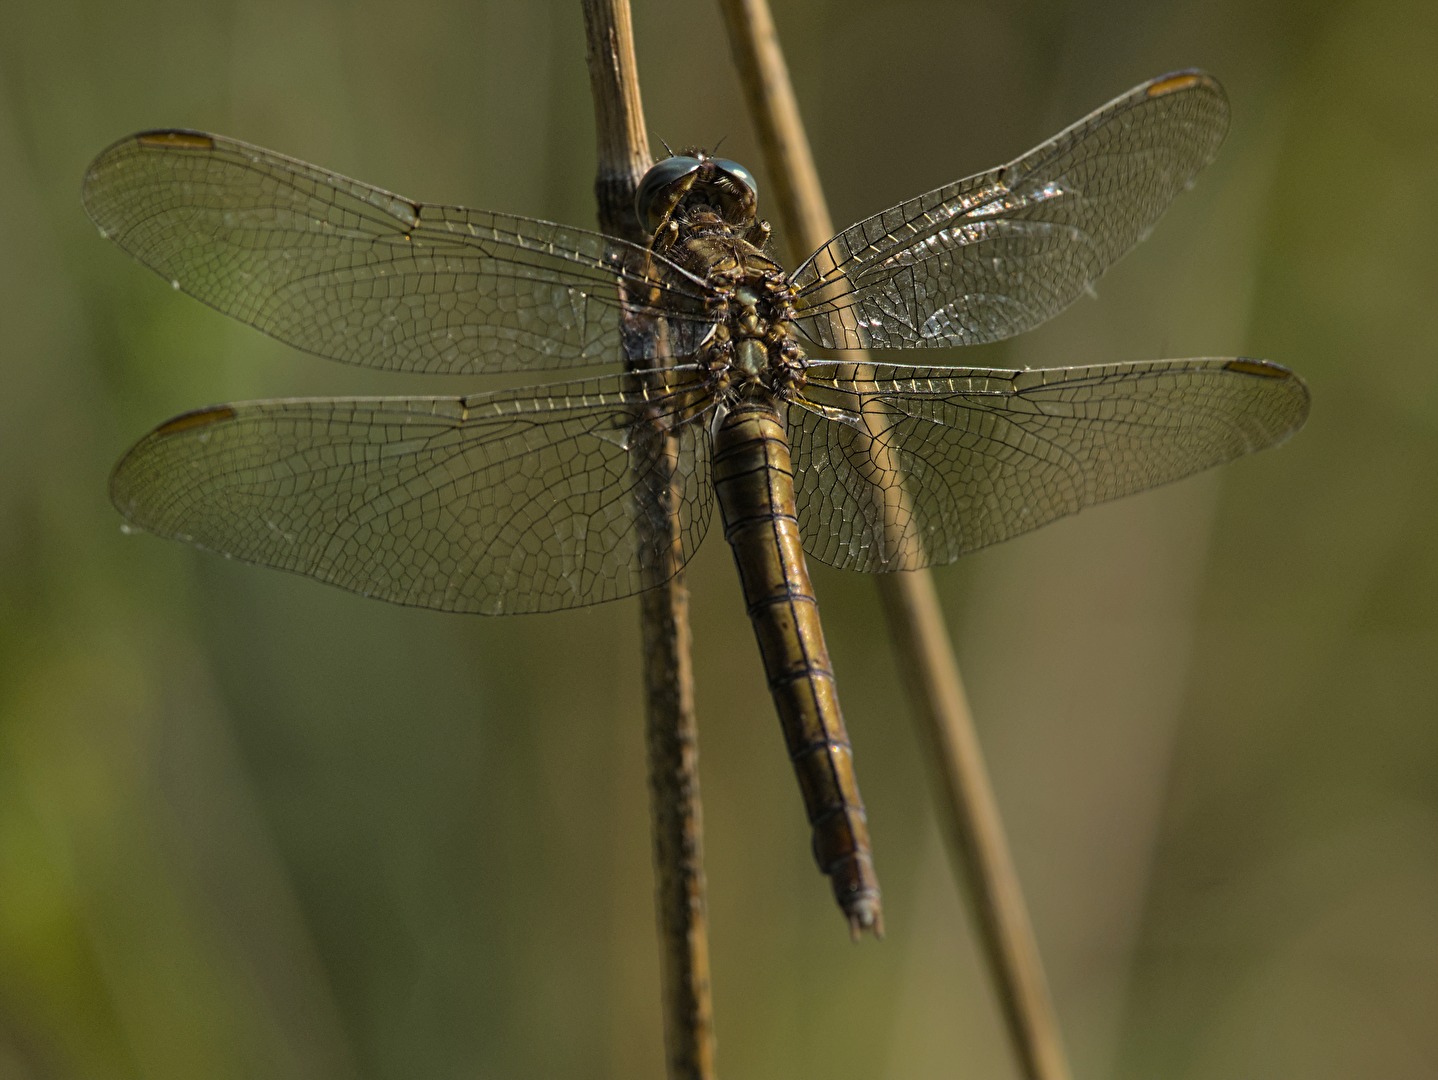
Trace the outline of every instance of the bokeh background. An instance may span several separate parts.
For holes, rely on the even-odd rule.
[[[105,495],[108,469],[130,443],[167,416],[204,403],[257,396],[459,389],[453,382],[382,377],[296,354],[178,294],[100,239],[79,208],[79,181],[92,155],[129,131],[176,124],[226,132],[416,196],[591,225],[594,145],[578,2],[5,0],[0,45],[0,1076],[8,1080],[258,1078],[659,1078],[663,1071],[634,603],[541,617],[470,619],[392,607],[122,531]],[[1193,64],[1213,70],[1231,92],[1234,125],[1221,158],[1089,300],[1024,339],[963,355],[962,362],[1037,366],[1194,355],[1256,354],[1293,365],[1313,388],[1313,419],[1290,444],[1182,484],[1089,512],[938,573],[1078,1078],[1431,1078],[1438,1074],[1438,221],[1438,8],[1425,0],[1116,2],[780,0],[776,13],[836,219],[842,223],[1015,155],[1147,76]],[[889,938],[853,946],[807,851],[807,833],[725,547],[714,534],[691,568],[720,1073],[737,1078],[997,1078],[1017,1075],[928,800],[925,772],[871,581],[815,570],[886,887]],[[715,143],[764,177],[715,10],[708,2],[636,3],[643,94],[656,144]]]

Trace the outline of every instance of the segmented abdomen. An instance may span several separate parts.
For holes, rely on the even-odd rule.
[[[782,422],[773,403],[762,401],[739,401],[720,422],[715,433],[712,473],[727,538],[734,552],[746,602],[811,825],[814,854],[821,871],[827,875],[855,935],[866,928],[882,933],[880,891],[873,865],[865,812],[854,774],[852,753],[840,710],[834,678],[799,537],[790,454]]]

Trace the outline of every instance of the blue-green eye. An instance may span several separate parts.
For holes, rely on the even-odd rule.
[[[744,166],[734,161],[728,159],[712,158],[712,164],[720,170],[746,186],[752,194],[757,203],[757,183],[751,172]]]
[[[699,170],[702,165],[700,160],[691,156],[678,155],[661,161],[649,169],[640,181],[635,198],[636,211],[641,222],[652,232],[658,229],[667,213],[671,210],[676,200],[670,189]]]

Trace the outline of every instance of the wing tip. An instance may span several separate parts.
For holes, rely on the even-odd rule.
[[[215,405],[183,413],[164,422],[127,450],[111,471],[109,482],[109,492],[112,503],[124,519],[125,525],[134,530],[169,535],[174,535],[157,528],[143,517],[139,502],[132,493],[137,469],[147,467],[149,450],[158,442],[173,436],[229,421],[238,415],[237,409],[230,405]],[[209,436],[202,434],[198,437],[203,441]]]
[[[105,173],[114,165],[115,161],[133,153],[151,150],[211,152],[217,145],[216,137],[200,131],[176,128],[147,130],[123,137],[107,147],[92,160],[86,169],[81,186],[81,201],[87,213],[100,229],[103,237],[113,238],[115,222],[108,221],[109,210],[102,180]]]
[[[1291,403],[1288,426],[1272,446],[1284,441],[1303,427],[1309,417],[1312,401],[1312,395],[1307,383],[1299,374],[1285,366],[1271,361],[1253,358],[1238,357],[1225,364],[1225,369],[1240,374],[1272,380],[1277,384],[1273,389]]]
[[[1228,360],[1223,364],[1224,369],[1239,374],[1273,380],[1278,383],[1286,383],[1303,394],[1306,399],[1309,395],[1307,383],[1299,374],[1286,366],[1270,360],[1248,357],[1237,357]]]

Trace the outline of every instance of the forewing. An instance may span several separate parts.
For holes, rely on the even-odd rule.
[[[1179,72],[1140,85],[1008,165],[933,190],[850,227],[814,253],[796,273],[798,325],[816,344],[831,349],[968,345],[998,340],[1035,327],[1066,307],[1148,232],[1171,201],[1214,156],[1228,128],[1228,102],[1218,82],[1200,72]]]
[[[1194,359],[1040,370],[929,369],[874,365],[856,373],[854,365],[815,365],[803,397],[788,408],[801,531],[808,554],[832,566],[868,571],[906,570],[950,562],[963,554],[1017,535],[1089,506],[1160,485],[1281,441],[1301,426],[1308,412],[1308,392],[1301,378],[1277,364],[1249,359]]]
[[[706,425],[688,419],[700,402],[694,387],[662,395],[638,391],[616,377],[461,398],[387,398],[291,400],[222,405],[177,417],[152,432],[126,455],[112,476],[111,497],[129,524],[240,559],[299,573],[391,602],[435,609],[493,614],[569,608],[624,597],[655,583],[652,573],[669,552],[646,551],[635,527],[636,498],[661,488],[674,467],[684,482],[676,506],[682,566],[704,535],[711,509]],[[665,428],[677,434],[677,462],[649,452]]]
[[[223,137],[186,131],[155,131],[126,138],[101,154],[87,172],[82,193],[87,211],[104,234],[184,292],[295,347],[336,360],[395,371],[474,374],[562,369],[620,360],[620,287],[627,292],[632,312],[649,315],[671,327],[664,336],[672,356],[686,356],[714,322],[705,310],[706,287],[675,265],[664,263],[663,284],[651,280],[649,253],[616,239],[543,221],[459,207],[423,204],[276,153]],[[656,337],[626,338],[631,360],[649,358],[643,345]]]

